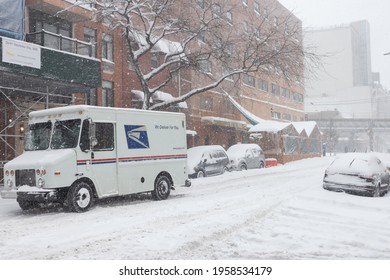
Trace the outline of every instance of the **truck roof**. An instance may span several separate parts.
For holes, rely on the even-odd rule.
[[[129,108],[104,107],[99,106],[81,105],[71,105],[69,106],[59,107],[30,112],[29,117],[32,118],[36,118],[43,117],[51,115],[66,114],[78,113],[81,114],[86,111],[100,111],[113,112],[117,111],[124,112],[152,112],[156,114],[169,114],[182,115],[182,113],[159,111],[144,110]]]

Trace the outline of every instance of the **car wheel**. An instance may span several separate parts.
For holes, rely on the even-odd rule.
[[[262,160],[260,163],[260,168],[264,168],[264,162]]]
[[[92,189],[87,182],[80,182],[71,186],[66,199],[68,209],[71,211],[80,213],[81,212],[86,212],[93,204],[94,199]]]
[[[247,166],[245,164],[241,164],[243,165],[240,165],[240,170],[247,170]]]
[[[230,170],[226,167],[228,166],[224,166],[223,169],[223,173],[228,172]]]
[[[171,187],[171,183],[168,177],[164,175],[161,175],[156,179],[154,191],[152,191],[152,195],[153,199],[158,200],[163,200],[167,199],[170,194]]]
[[[379,182],[378,182],[375,187],[374,191],[373,192],[373,197],[380,197],[381,193],[380,189],[381,185]]]
[[[201,170],[197,172],[196,177],[199,178],[206,177],[205,174],[206,173],[202,170]]]

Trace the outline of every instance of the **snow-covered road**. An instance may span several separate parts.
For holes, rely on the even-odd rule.
[[[78,214],[65,212],[60,208],[22,212],[14,200],[0,200],[0,259],[208,259],[390,259],[390,194],[380,198],[361,197],[322,190],[323,172],[330,162],[331,157],[303,160],[267,169],[228,173],[218,176],[193,180],[193,186],[189,188],[177,188],[167,201],[153,201],[146,195],[135,198],[122,198],[111,201],[101,201],[87,213]]]

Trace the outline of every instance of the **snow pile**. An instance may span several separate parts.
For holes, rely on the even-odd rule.
[[[148,195],[141,195],[100,201],[88,212],[81,214],[64,212],[62,208],[52,208],[22,212],[14,200],[0,199],[0,238],[1,242],[0,259],[5,260],[61,259],[140,260],[150,259],[155,260],[167,259],[214,260],[308,259],[371,260],[390,259],[390,195],[374,198],[327,191],[322,188],[324,170],[334,158],[326,157],[302,160],[276,167],[236,172],[226,172],[221,176],[193,179],[191,188],[177,188],[166,201],[152,201]]]
[[[165,102],[170,102],[175,100],[175,96],[174,98],[171,94],[161,91],[157,91],[151,96],[150,101],[152,104],[154,101]],[[145,96],[144,92],[139,90],[132,90],[131,92],[136,100],[144,100],[144,96]],[[177,105],[179,108],[186,109],[188,108],[186,101],[177,103]]]

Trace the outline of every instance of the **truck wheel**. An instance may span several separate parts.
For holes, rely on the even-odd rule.
[[[69,192],[68,191],[66,202],[68,207],[70,211],[77,212],[84,212],[88,210],[93,204],[93,193],[91,187],[85,182],[78,182],[70,187]]]
[[[37,203],[36,203],[32,201],[20,200],[22,201],[18,201],[18,203],[20,207],[23,211],[27,210],[31,210],[32,209],[37,208]]]
[[[164,175],[162,175],[158,177],[155,183],[155,187],[153,192],[152,190],[152,195],[153,199],[158,200],[162,200],[167,199],[170,194],[171,184],[171,183],[168,177]]]

